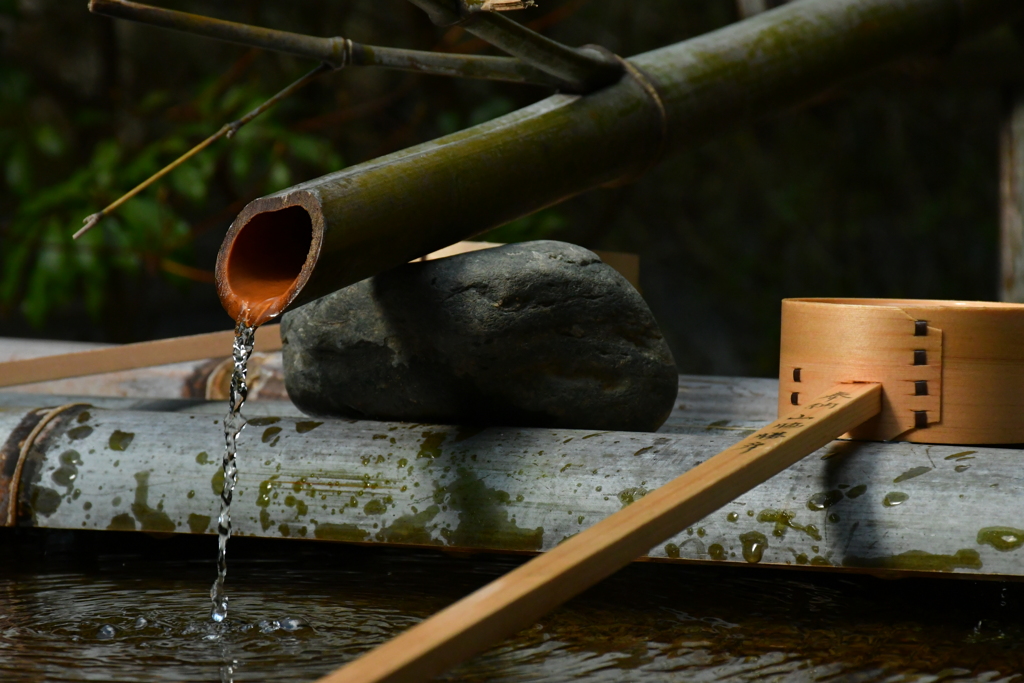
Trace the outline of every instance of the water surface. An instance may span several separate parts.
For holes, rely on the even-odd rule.
[[[231,613],[222,625],[210,622],[208,588],[213,537],[177,537],[158,539],[135,533],[17,531],[0,529],[0,681],[312,681],[515,566],[520,558],[239,538],[233,540]],[[637,564],[630,567],[497,648],[458,668],[447,681],[851,681],[1024,680],[1024,585],[960,580],[879,580],[872,577],[777,570]]]

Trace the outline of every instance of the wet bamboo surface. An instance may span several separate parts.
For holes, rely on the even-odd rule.
[[[534,552],[549,549],[751,433],[775,417],[775,380],[683,377],[677,409],[659,433],[590,432],[574,430],[479,428],[363,421],[317,420],[262,411],[242,437],[241,473],[234,515],[238,535],[425,546],[453,549]],[[646,555],[655,560],[841,569],[886,574],[925,573],[1015,577],[1023,574],[1020,454],[1016,449],[836,441]],[[181,407],[185,412],[160,413],[98,408],[71,408],[53,427],[28,458],[21,490],[21,524],[49,528],[211,533],[216,513],[221,433],[219,410]],[[10,434],[40,397],[1,395],[0,432]],[[44,405],[55,405],[69,397],[53,397]]]

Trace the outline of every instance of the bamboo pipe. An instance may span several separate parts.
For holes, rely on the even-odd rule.
[[[585,96],[560,94],[484,124],[310,181],[250,203],[235,220],[220,250],[216,270],[219,296],[226,310],[236,321],[246,308],[249,323],[259,324],[294,306],[599,186],[634,179],[663,158],[720,131],[803,100],[838,81],[905,56],[949,49],[962,37],[1024,13],[1020,0],[806,0],[795,2],[700,37],[630,58],[628,74],[615,84]]]

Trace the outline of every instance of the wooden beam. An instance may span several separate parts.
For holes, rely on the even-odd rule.
[[[1024,88],[1017,88],[1008,92],[1003,124],[1000,134],[1000,185],[1001,267],[1000,296],[1002,301],[1022,303],[1024,299]]]
[[[233,331],[218,332],[129,344],[96,348],[63,354],[0,362],[0,387],[5,387],[100,374],[168,364],[230,356],[234,335]],[[276,351],[282,347],[278,325],[265,325],[257,332],[255,351],[260,352]]]

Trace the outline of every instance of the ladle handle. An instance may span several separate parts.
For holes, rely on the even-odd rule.
[[[231,356],[234,331],[224,331],[93,349],[83,351],[4,362],[0,362],[0,387],[71,378],[211,358]],[[259,352],[270,352],[281,348],[279,325],[265,325],[260,328],[255,348]]]
[[[809,405],[795,406],[781,418],[565,542],[485,586],[386,643],[320,679],[318,683],[387,683],[426,681],[463,660],[498,643],[657,545],[839,436],[879,413],[881,402],[881,385],[876,383],[839,384]]]

